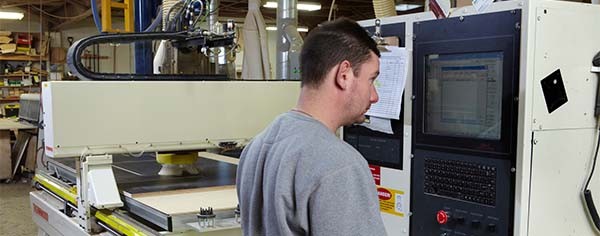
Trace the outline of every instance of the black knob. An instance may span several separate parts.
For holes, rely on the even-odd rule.
[[[478,220],[472,220],[471,222],[471,226],[474,228],[479,228],[481,224],[482,223]]]
[[[491,223],[489,224],[488,225],[488,231],[493,232],[497,231],[496,230],[496,224]]]

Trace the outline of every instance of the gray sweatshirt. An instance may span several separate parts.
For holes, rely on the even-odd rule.
[[[237,172],[237,190],[242,216],[242,228],[245,235],[386,235],[379,210],[379,206],[376,188],[366,161],[357,151],[337,137],[320,122],[308,116],[294,111],[290,111],[279,116],[243,150]]]

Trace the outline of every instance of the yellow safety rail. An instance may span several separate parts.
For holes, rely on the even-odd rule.
[[[105,223],[113,229],[127,236],[145,236],[146,234],[141,231],[137,229],[133,226],[119,218],[113,215],[110,211],[106,210],[97,210],[95,214],[95,217],[99,220]]]
[[[123,2],[116,2],[112,0],[101,0],[101,14],[102,28],[102,32],[112,32],[110,33],[119,32],[134,32],[134,7],[133,0],[123,0]],[[118,29],[112,29],[112,12],[113,8],[118,9],[122,9],[124,12],[124,30]]]
[[[147,234],[144,233],[125,221],[113,215],[111,211],[107,210],[97,210],[94,216],[99,220],[105,223],[110,227],[118,232],[128,236],[144,236]],[[68,189],[61,185],[57,184],[45,176],[38,174],[34,175],[34,181],[38,182],[41,185],[46,188],[53,193],[77,206],[76,198],[77,192],[76,187],[72,187]]]
[[[76,187],[72,187],[68,189],[58,184],[57,184],[46,177],[42,175],[38,174],[37,173],[34,177],[34,181],[38,182],[41,185],[60,197],[70,202],[75,205],[77,205],[76,197],[77,193],[77,191]]]

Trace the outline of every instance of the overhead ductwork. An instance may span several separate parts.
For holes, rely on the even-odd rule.
[[[175,16],[172,13],[179,11],[182,7],[183,3],[181,0],[163,0],[163,6],[162,10],[163,20],[163,31],[167,31],[167,25],[166,25],[168,22],[173,20]],[[168,14],[171,13],[171,15]]]
[[[277,51],[276,56],[276,79],[287,80],[300,80],[300,72],[299,59],[300,53],[303,43],[302,37],[300,35],[297,30],[298,26],[298,17],[297,0],[278,0],[277,17],[277,43],[276,47]]]
[[[373,5],[376,18],[388,17],[397,15],[395,7],[395,1],[393,0],[373,0]]]
[[[260,11],[260,0],[248,0],[248,12],[244,22],[243,34],[244,42],[244,50],[242,72],[242,79],[256,80],[265,79],[272,79],[271,70],[268,51],[266,26],[262,15]]]

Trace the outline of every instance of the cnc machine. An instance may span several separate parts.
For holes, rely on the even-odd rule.
[[[235,37],[231,34],[212,34],[192,32],[164,33],[151,33],[111,34],[94,36],[77,42],[69,49],[68,62],[72,72],[83,81],[52,81],[42,83],[42,96],[44,139],[44,155],[34,180],[39,191],[30,192],[33,219],[43,235],[240,235],[239,212],[235,182],[237,159],[222,155],[237,152],[277,116],[294,107],[301,86],[298,81],[251,81],[229,80],[226,74],[121,74],[92,72],[81,64],[81,55],[87,46],[102,43],[125,43],[162,40],[173,48],[229,47]]]

